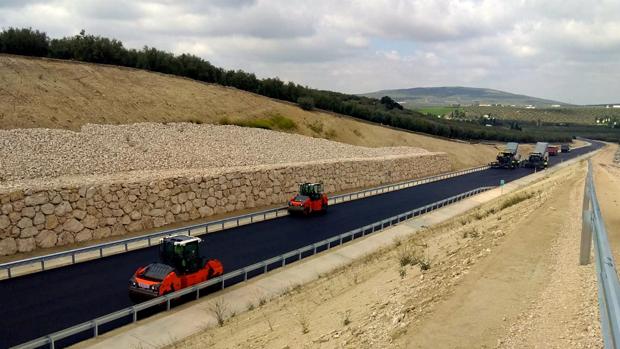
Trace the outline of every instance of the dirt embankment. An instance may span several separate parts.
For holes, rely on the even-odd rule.
[[[618,145],[614,144],[607,147],[593,158],[592,163],[594,171],[594,177],[597,197],[604,220],[609,240],[616,263],[620,260],[620,167],[620,163],[613,162],[615,154],[618,150]]]
[[[307,285],[292,287],[288,294],[265,303],[261,298],[247,306],[252,310],[235,316],[219,328],[211,329],[170,346],[178,348],[444,348],[498,347],[593,348],[601,347],[594,266],[577,266],[582,188],[585,171],[583,165],[563,170],[533,187],[484,205],[475,211],[438,226],[425,229],[411,241],[397,241],[392,248],[369,256]]]
[[[124,124],[144,122],[168,123],[173,122],[218,123],[224,118],[232,122],[279,116],[292,120],[296,126],[290,132],[356,145],[370,147],[408,146],[422,148],[435,152],[447,152],[456,169],[486,164],[496,156],[496,149],[489,145],[461,143],[395,130],[329,113],[305,111],[293,105],[231,88],[197,82],[192,80],[127,68],[14,56],[0,55],[0,129],[31,128],[48,128],[78,130],[85,124]]]

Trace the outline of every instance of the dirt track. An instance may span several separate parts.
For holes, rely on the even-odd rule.
[[[256,309],[236,316],[221,328],[213,329],[174,345],[178,347],[253,348],[384,348],[451,348],[492,347],[513,348],[531,347],[552,348],[601,348],[594,266],[577,266],[581,200],[585,167],[581,164],[561,171],[549,179],[518,194],[528,198],[512,206],[502,208],[508,197],[485,205],[481,209],[420,233],[415,240],[396,243],[392,249],[378,253],[308,285],[292,287],[289,294],[261,306],[260,294],[254,304],[248,306]],[[417,257],[431,260],[431,270],[422,271],[419,265],[401,267],[399,262],[407,252],[415,251]]]

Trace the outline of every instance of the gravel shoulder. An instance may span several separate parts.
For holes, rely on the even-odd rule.
[[[316,281],[306,285],[292,287],[288,294],[268,302],[257,298],[256,302],[248,305],[251,310],[234,317],[219,328],[210,329],[170,346],[177,348],[372,348],[531,347],[601,347],[593,264],[581,268],[577,262],[580,213],[584,168],[583,164],[564,169],[535,185],[487,204],[474,211],[443,224],[425,229],[412,240],[396,241],[392,248],[370,255]],[[422,263],[409,263],[406,256]],[[431,268],[422,268],[426,262]]]

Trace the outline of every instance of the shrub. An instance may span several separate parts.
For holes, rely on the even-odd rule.
[[[25,55],[30,56],[48,56],[49,40],[46,33],[28,28],[16,29],[18,28],[10,28],[1,32],[0,33],[0,52],[4,53]]]
[[[312,97],[306,96],[302,96],[297,99],[297,102],[300,107],[304,110],[308,110],[309,111],[314,109],[315,105],[314,99]]]
[[[217,321],[219,326],[222,327],[225,322],[226,316],[228,312],[226,303],[221,298],[215,302],[211,305],[210,310],[213,314]]]
[[[279,115],[275,115],[268,118],[259,118],[244,120],[234,120],[232,121],[225,117],[220,119],[219,122],[220,125],[234,125],[242,127],[256,128],[273,130],[277,130],[288,131],[296,129],[297,127],[296,123],[292,120],[288,118]]]
[[[315,121],[306,125],[312,131],[317,134],[321,134],[323,131],[323,126],[322,122],[318,121]]]

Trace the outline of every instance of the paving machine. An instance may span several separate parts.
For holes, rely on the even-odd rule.
[[[527,159],[523,163],[523,167],[529,168],[533,168],[539,170],[544,169],[548,167],[548,158],[549,156],[547,148],[548,148],[548,143],[544,142],[537,142],[534,151],[530,153]]]
[[[518,143],[514,142],[508,142],[503,150],[499,152],[496,158],[496,161],[489,164],[492,168],[513,169],[518,168],[519,166],[520,155],[518,153]]]
[[[178,290],[198,284],[223,274],[223,267],[220,261],[215,259],[207,260],[200,255],[200,238],[183,235],[162,238],[159,248],[160,262],[138,268],[129,281],[129,295],[132,300],[137,301],[147,298],[154,298]]]

